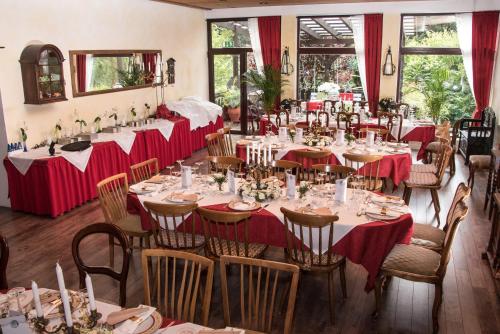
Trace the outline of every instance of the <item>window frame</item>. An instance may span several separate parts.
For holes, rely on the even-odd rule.
[[[322,18],[339,17],[339,18],[356,16],[361,14],[352,14],[350,15],[310,15],[298,16],[296,17],[297,33],[296,46],[297,44],[296,61],[296,82],[295,97],[297,100],[300,95],[299,92],[300,79],[299,81],[299,64],[300,56],[304,54],[317,55],[325,55],[323,54],[332,55],[356,55],[355,48],[339,48],[327,47],[323,48],[315,47],[309,48],[300,46],[300,19],[307,18]]]
[[[460,47],[456,48],[444,47],[404,47],[404,41],[403,18],[406,16],[437,16],[454,15],[458,14],[454,12],[452,13],[401,13],[400,18],[400,30],[399,49],[398,72],[397,87],[396,100],[400,102],[402,95],[402,86],[403,82],[402,78],[404,62],[404,55],[439,55],[443,56],[458,55],[462,56],[462,53]]]

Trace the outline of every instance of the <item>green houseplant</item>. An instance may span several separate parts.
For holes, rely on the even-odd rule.
[[[239,122],[240,120],[240,116],[241,112],[240,107],[240,92],[236,87],[232,87],[224,93],[223,100],[224,106],[228,108],[227,109],[229,117],[232,122]]]
[[[425,106],[436,125],[441,119],[443,108],[449,97],[450,93],[449,89],[446,88],[446,83],[450,76],[448,68],[440,68],[431,72],[429,76],[421,81],[420,88],[420,92],[425,96]]]
[[[264,66],[262,73],[256,70],[249,71],[244,75],[247,83],[260,91],[259,97],[267,114],[269,115],[273,112],[276,100],[283,92],[283,88],[288,82],[287,80],[282,78],[280,70],[276,69],[269,65]]]

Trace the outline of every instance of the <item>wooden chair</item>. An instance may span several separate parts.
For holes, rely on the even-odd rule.
[[[336,120],[338,129],[341,129],[340,123],[345,121],[345,130],[349,130],[352,126],[358,129],[360,128],[360,114],[358,113],[350,113],[342,111],[337,113],[337,118]],[[357,121],[353,123],[353,119],[357,119]]]
[[[347,297],[346,290],[345,270],[346,266],[346,258],[332,252],[333,242],[334,222],[338,220],[338,216],[334,215],[314,215],[295,212],[282,207],[280,211],[284,214],[285,222],[285,231],[287,242],[287,250],[286,254],[289,262],[296,265],[303,271],[313,272],[328,273],[328,282],[329,300],[331,320],[334,324],[335,314],[334,315],[335,306],[334,283],[333,272],[339,268],[340,280],[344,299]],[[328,241],[324,244],[323,235],[328,236]],[[313,227],[315,230],[317,237],[313,237]],[[309,238],[304,237],[304,232],[308,233]]]
[[[219,140],[221,147],[222,155],[227,156],[234,156],[234,148],[232,140],[231,132],[231,128],[229,127],[225,127],[218,130],[218,134],[223,137]]]
[[[344,179],[349,176],[354,174],[356,171],[354,168],[340,165],[320,164],[314,164],[311,168],[314,174],[314,180],[317,182],[319,179],[321,183],[334,183],[338,179]],[[320,173],[324,174],[321,181]]]
[[[318,118],[317,123],[322,124],[323,127],[328,127],[330,123],[329,122],[329,117],[330,117],[328,112],[324,111],[320,111],[318,114]],[[324,120],[324,123],[321,121]]]
[[[159,175],[159,164],[157,158],[153,158],[148,160],[135,164],[130,167],[131,169],[132,183],[135,184],[149,179],[155,175]]]
[[[344,153],[343,156],[345,159],[345,166],[350,167],[356,170],[356,174],[362,177],[365,190],[372,191],[378,191],[382,190],[383,186],[383,181],[379,175],[380,167],[380,163],[384,157],[381,155],[372,155],[352,154]]]
[[[465,163],[468,164],[470,155],[490,155],[492,149],[494,144],[495,132],[497,126],[496,115],[493,109],[488,107],[483,110],[481,119],[465,118],[462,119],[459,131],[459,144],[458,151],[462,154],[465,159]]]
[[[401,136],[403,124],[403,119],[401,115],[396,113],[388,112],[379,112],[377,113],[378,121],[378,127],[381,128],[385,127],[388,131],[388,135],[386,135],[386,140],[388,140],[389,135],[393,135],[392,134],[394,127],[398,127],[398,133],[396,138],[397,142],[401,141]],[[387,119],[387,122],[384,124],[381,123],[382,119]]]
[[[324,100],[323,103],[323,111],[329,113],[330,113],[335,110],[335,101],[331,100]]]
[[[410,175],[408,180],[404,181],[405,188],[404,189],[403,198],[408,206],[411,196],[412,190],[416,188],[419,189],[430,189],[432,201],[433,202],[438,223],[438,228],[440,224],[440,219],[439,215],[440,211],[440,207],[438,191],[441,187],[442,179],[451,154],[451,148],[449,145],[445,145],[443,149],[443,153],[439,155],[439,159],[436,163],[437,169],[435,173],[427,172],[418,173],[410,171]]]
[[[251,212],[227,212],[219,211],[203,208],[198,208],[197,211],[201,218],[205,235],[206,245],[206,253],[209,258],[217,259],[223,255],[234,255],[254,258],[258,258],[262,256],[267,248],[267,245],[252,243],[249,242],[249,220],[251,216]]]
[[[188,322],[199,323],[207,327],[212,292],[214,265],[214,261],[192,253],[163,249],[151,249],[142,251],[142,264],[144,288],[144,296],[145,304],[156,307],[163,317]],[[199,314],[199,320],[197,320],[197,314]]]
[[[224,156],[223,145],[224,145],[223,140],[223,136],[220,135],[222,134],[216,133],[210,133],[212,134],[207,134],[205,137],[207,143],[207,147],[208,155],[211,156]]]
[[[443,286],[443,282],[451,253],[451,247],[456,233],[460,223],[464,220],[468,212],[468,207],[463,200],[457,203],[452,212],[449,226],[445,234],[443,245],[443,249],[441,254],[425,248],[413,245],[396,244],[384,260],[377,278],[375,290],[376,305],[374,315],[377,316],[380,308],[383,282],[386,278],[394,276],[404,279],[416,282],[422,282],[433,284],[435,288],[435,294],[432,312],[433,332],[437,333],[439,328],[438,315],[442,300]]]
[[[271,169],[271,175],[274,176],[283,181],[286,181],[286,171],[289,170],[296,176],[297,182],[301,182],[300,181],[302,174],[303,168],[302,164],[298,162],[286,160],[276,160],[273,165]]]
[[[380,128],[360,128],[358,132],[360,138],[366,138],[368,131],[372,131],[376,133],[376,135],[378,135],[382,136],[382,140],[386,142],[388,141],[390,133],[388,129]]]
[[[239,266],[239,289],[232,287],[232,291],[239,291],[239,304],[241,316],[241,324],[237,327],[247,330],[271,333],[274,317],[278,308],[278,296],[288,297],[284,326],[280,333],[288,334],[292,332],[293,315],[294,311],[299,277],[299,267],[295,265],[265,260],[238,257],[234,256],[221,256],[220,261],[220,272],[223,307],[224,321],[226,326],[232,326],[230,308],[234,303],[230,303],[230,295],[227,268],[234,272]]]
[[[441,253],[446,233],[452,223],[451,219],[456,206],[459,202],[464,201],[468,198],[471,192],[471,188],[467,187],[462,181],[458,186],[448,212],[444,227],[441,229],[434,227],[428,224],[424,224],[414,223],[413,227],[412,244],[433,250],[437,252]]]
[[[126,234],[117,226],[109,223],[97,223],[95,224],[89,225],[80,230],[74,237],[72,243],[72,255],[79,274],[79,283],[81,289],[85,287],[85,280],[86,274],[96,274],[108,276],[119,282],[119,288],[120,292],[119,301],[120,306],[125,307],[126,303],[127,280],[131,255],[131,253]],[[81,242],[88,237],[97,234],[103,234],[107,235],[109,240],[117,240],[122,250],[123,255],[121,269],[119,272],[108,266],[92,266],[84,263],[81,256]]]
[[[290,118],[289,113],[287,110],[283,109],[277,112],[276,113],[276,124],[278,128],[282,126],[288,126],[290,123]],[[283,121],[282,119],[283,116]]]
[[[8,245],[7,240],[3,235],[0,235],[0,290],[7,290],[8,288],[8,284],[6,272],[7,272],[7,268],[9,257],[9,249]]]
[[[319,121],[316,117],[316,111],[314,111],[310,110],[306,112],[306,122],[308,126],[310,122],[311,120],[312,122],[313,123],[319,123]],[[319,117],[319,112],[318,115]],[[310,118],[311,117],[313,118]]]
[[[258,108],[254,105],[249,105],[247,109],[247,121],[251,128],[251,132],[252,134],[256,133],[256,129],[258,129],[260,120],[260,117]]]
[[[232,169],[236,172],[240,172],[244,163],[242,159],[236,157],[228,156],[209,156],[205,159],[211,164],[211,170],[217,172],[221,172],[225,173],[228,169]]]
[[[144,205],[150,216],[150,221],[152,225],[153,236],[157,248],[161,248],[172,249],[191,252],[198,252],[204,247],[205,241],[204,236],[195,233],[194,212],[198,206],[196,203],[184,204],[178,204],[156,203],[145,201]]]
[[[136,215],[130,215],[127,211],[127,207],[128,181],[126,172],[109,177],[103,180],[97,184],[97,189],[101,208],[104,214],[106,222],[112,224],[117,225],[125,234],[129,236],[130,240],[129,246],[133,248],[133,238],[136,237],[141,241],[139,247],[142,248],[143,241],[145,241],[146,247],[150,248],[150,239],[151,231],[143,230],[141,223],[140,216]],[[114,256],[114,244],[110,237],[110,262],[112,267]]]
[[[396,104],[396,109],[397,113],[403,113],[404,117],[404,118],[408,118],[409,116],[410,107],[408,103],[404,103],[400,102]]]

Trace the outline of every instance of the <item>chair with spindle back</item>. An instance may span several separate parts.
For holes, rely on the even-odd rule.
[[[380,163],[384,157],[381,155],[357,154],[345,153],[342,155],[345,159],[345,166],[351,167],[356,170],[356,174],[362,177],[363,181],[364,189],[370,191],[378,191],[382,190],[384,184],[382,179],[379,174],[380,170]]]
[[[293,326],[293,318],[300,271],[299,267],[295,265],[265,260],[223,255],[220,259],[220,272],[224,319],[225,326],[233,326],[230,309],[237,303],[231,303],[231,291],[239,291],[239,304],[241,316],[241,324],[237,327],[247,330],[271,333],[274,318],[280,311],[278,305],[278,296],[288,297],[284,325],[280,333],[288,334],[292,332]],[[227,269],[235,272],[239,266],[238,289],[234,288],[229,289]]]
[[[3,290],[7,290],[8,288],[7,275],[6,276],[8,262],[9,258],[9,249],[8,245],[7,240],[3,235],[0,235],[0,289]]]
[[[134,184],[147,180],[154,176],[159,174],[159,164],[157,158],[153,158],[142,162],[135,164],[130,167],[131,170],[132,182]]]
[[[432,153],[428,152],[425,153],[429,155],[424,160],[429,163],[419,164],[412,164],[410,168],[410,172],[427,173],[436,173],[438,168],[437,164],[439,163],[441,155],[444,153],[444,147],[450,144],[449,143],[448,139],[438,137],[438,141],[431,143],[433,144]]]
[[[445,233],[442,252],[438,253],[432,250],[410,244],[411,245],[396,244],[384,261],[378,274],[375,286],[375,310],[372,315],[377,316],[381,303],[382,287],[388,285],[383,283],[388,278],[393,276],[408,280],[415,282],[422,282],[433,284],[435,292],[432,313],[433,332],[437,333],[439,329],[438,315],[442,301],[443,287],[443,283],[446,273],[447,266],[451,256],[451,249],[455,235],[461,222],[465,219],[469,209],[463,198],[455,206],[449,219],[450,223]]]
[[[223,147],[223,137],[224,136],[219,133],[210,133],[212,134],[207,134],[205,137],[207,143],[207,147],[208,155],[211,156],[223,156],[224,154],[222,147]]]
[[[408,206],[413,189],[429,189],[431,193],[431,197],[435,210],[436,217],[438,222],[438,227],[440,224],[440,207],[438,191],[441,187],[443,177],[451,155],[452,148],[448,145],[443,145],[442,152],[438,157],[436,164],[436,172],[416,172],[410,171],[410,175],[408,179],[404,181],[404,189],[403,198]]]
[[[318,118],[317,122],[323,126],[326,127],[328,127],[330,123],[329,122],[330,117],[328,112],[324,111],[320,111],[318,114]]]
[[[316,117],[317,115],[316,111],[308,110],[306,113],[306,121],[307,125],[309,125],[311,121],[314,125],[314,123],[319,123],[319,119]],[[318,114],[319,116],[319,111]]]
[[[354,168],[340,165],[320,164],[316,164],[311,166],[311,170],[314,174],[314,178],[315,182],[326,183],[335,183],[336,180],[340,179],[344,179],[349,176],[354,174],[356,171]],[[319,173],[325,174],[324,175],[321,181]]]
[[[156,203],[145,201],[144,205],[149,214],[152,227],[153,235],[156,247],[170,249],[193,252],[199,252],[204,246],[205,241],[204,236],[195,233],[195,221],[194,212],[198,207],[197,203],[181,204]]]
[[[206,244],[206,255],[210,258],[217,259],[223,255],[231,255],[255,258],[261,257],[267,248],[267,245],[249,242],[249,220],[251,216],[251,212],[225,212],[198,207],[197,211],[201,218],[205,236]]]
[[[335,108],[335,101],[331,100],[324,100],[323,103],[323,111],[328,112],[326,113],[331,113]]]
[[[344,299],[347,297],[345,276],[346,258],[334,253],[332,249],[333,245],[334,226],[334,222],[339,220],[337,215],[314,215],[292,211],[282,207],[280,211],[284,214],[285,226],[285,231],[287,242],[287,256],[288,262],[297,265],[302,271],[328,273],[328,282],[329,300],[331,320],[333,324],[335,317],[334,311],[335,307],[334,302],[335,298],[334,291],[335,291],[333,273],[337,269],[339,269],[340,279]]]
[[[410,107],[408,103],[403,103],[401,102],[396,104],[396,109],[397,113],[403,113],[404,117],[404,118],[408,118],[409,116]]]
[[[337,118],[336,120],[338,129],[342,129],[349,130],[351,127],[360,128],[360,114],[358,113],[350,113],[342,111],[337,113]],[[345,122],[345,127],[341,128],[341,122]],[[353,121],[353,120],[358,120],[354,122]]]
[[[147,248],[150,248],[150,239],[151,231],[143,230],[141,223],[140,216],[136,215],[132,215],[127,212],[128,179],[126,173],[122,173],[107,178],[101,181],[97,185],[97,190],[101,208],[104,214],[106,222],[117,225],[130,239],[129,247],[133,248],[133,238],[138,237],[140,241],[140,248],[142,248],[142,243],[144,239]],[[111,265],[113,265],[114,253],[114,243],[110,238],[110,259]]]
[[[228,156],[209,156],[205,159],[210,163],[212,171],[219,172],[223,172],[225,173],[228,169],[232,169],[236,172],[240,172],[244,163],[242,159],[236,157]]]
[[[271,175],[276,176],[278,179],[286,182],[286,171],[288,170],[296,176],[297,182],[299,182],[301,178],[303,167],[301,163],[293,161],[285,160],[276,160],[273,165],[271,169]]]
[[[389,137],[393,132],[394,127],[396,127],[398,132],[396,137],[395,139],[399,142],[401,139],[402,127],[403,123],[403,119],[401,115],[396,113],[388,112],[379,112],[377,113],[378,121],[378,127],[381,128],[385,127],[388,131],[388,133],[387,137]],[[387,119],[387,122],[384,124],[381,123],[382,119]]]
[[[204,326],[208,326],[208,321],[212,291],[214,267],[214,261],[196,254],[168,249],[152,249],[143,251],[141,257],[142,263],[145,305],[155,306],[164,318],[174,319],[186,322],[199,323]]]
[[[331,156],[332,156],[332,152],[327,149],[322,149],[317,151],[309,150],[295,150],[294,153],[297,160],[302,161],[302,165],[305,166],[307,161],[311,165],[324,163],[328,163]],[[303,167],[302,180],[310,180],[314,176],[310,168]]]
[[[118,226],[107,223],[97,223],[95,224],[89,225],[80,230],[74,237],[72,243],[72,255],[79,274],[79,280],[80,288],[84,288],[86,274],[95,274],[108,276],[119,282],[120,289],[119,298],[119,305],[123,307],[126,305],[127,287],[127,280],[131,255],[131,251],[128,242],[126,234]],[[115,271],[112,267],[104,266],[94,266],[84,263],[81,254],[81,242],[90,236],[101,234],[107,235],[109,240],[117,240],[122,250],[122,262],[120,271]]]
[[[278,128],[282,126],[287,126],[290,124],[289,113],[286,109],[282,109],[282,110],[276,112],[276,124]]]
[[[234,150],[231,133],[231,128],[229,127],[225,127],[218,130],[219,135],[223,136],[220,140],[221,150],[224,156],[234,156]]]

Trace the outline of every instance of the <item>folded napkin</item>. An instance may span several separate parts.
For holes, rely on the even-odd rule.
[[[170,199],[174,200],[175,201],[185,201],[196,202],[198,199],[198,195],[196,194],[187,194],[181,193],[175,194],[175,193],[171,195]]]
[[[307,207],[302,207],[297,210],[297,211],[301,213],[309,214],[322,215],[330,215],[332,214],[331,210],[327,207],[322,207],[311,209],[313,208]]]
[[[130,190],[131,191],[137,194],[141,194],[149,192],[153,192],[156,191],[156,187],[151,185],[141,184],[143,185],[134,185],[129,188]]]
[[[241,201],[236,201],[238,202],[234,202],[232,206],[233,206],[234,209],[241,210],[247,210],[255,208],[255,204],[253,204],[249,202]]]
[[[118,311],[110,313],[107,318],[106,323],[112,326],[129,319],[135,316],[137,316],[145,312],[147,310],[144,308],[132,308],[130,309],[125,309]]]
[[[384,216],[390,219],[395,219],[401,216],[403,213],[387,207],[381,207],[376,206],[372,207],[368,207],[365,209],[365,213],[368,214],[372,214],[380,216]]]
[[[251,143],[251,141],[250,140],[242,139],[238,141],[237,144],[242,145],[247,145]]]
[[[383,203],[399,205],[404,205],[405,203],[403,199],[397,196],[384,195],[382,196],[372,196],[371,198],[372,202]]]
[[[145,181],[147,183],[151,183],[160,184],[164,182],[165,178],[163,175],[158,174]]]
[[[114,329],[114,334],[133,334],[141,323],[143,322],[150,316],[154,313],[156,309],[152,307],[145,305],[139,305],[138,309],[139,308],[145,309],[139,316],[134,316],[129,319],[124,321],[121,325]]]

